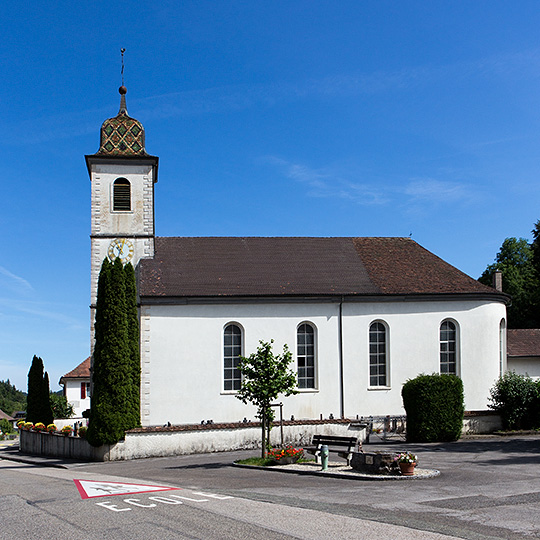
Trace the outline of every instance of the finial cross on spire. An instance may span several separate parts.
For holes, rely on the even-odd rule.
[[[121,48],[121,65],[122,63],[121,72],[121,76],[122,84],[120,88],[119,87],[119,92],[121,96],[121,100],[119,113],[123,113],[127,114],[127,110],[125,98],[125,94],[127,93],[127,89],[124,85],[124,58],[125,48]]]
[[[122,63],[121,72],[121,76],[122,86],[124,86],[124,54],[126,49],[122,47],[121,52],[121,65]]]

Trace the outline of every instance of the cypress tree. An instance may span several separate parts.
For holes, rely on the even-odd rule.
[[[86,438],[95,446],[115,443],[123,437],[126,430],[137,426],[140,422],[139,401],[139,388],[140,372],[135,370],[132,363],[133,348],[130,344],[130,327],[128,314],[132,301],[126,301],[126,289],[131,290],[132,284],[126,285],[126,271],[118,257],[112,264],[107,258],[103,262],[99,278],[95,325],[95,342],[93,358],[93,393],[91,402],[90,423]],[[133,287],[135,286],[133,273]]]
[[[34,423],[41,422],[47,425],[53,422],[53,416],[49,398],[49,381],[48,374],[44,370],[43,362],[41,358],[34,355],[28,375],[28,384],[27,411],[26,420]]]
[[[95,325],[95,342],[93,358],[93,389],[89,427],[86,438],[95,446],[115,443],[123,437],[125,417],[124,405],[125,401],[125,365],[128,357],[126,343],[127,327],[125,313],[125,289],[122,278],[118,284],[118,268],[105,258],[99,275]]]
[[[41,358],[34,355],[30,369],[28,373],[27,402],[26,421],[36,423],[41,421],[40,414],[40,399],[43,380],[43,374],[44,370],[43,366],[43,362]]]
[[[127,263],[124,268],[126,291],[126,307],[128,330],[128,343],[130,352],[131,396],[129,406],[131,410],[130,420],[131,420],[130,428],[140,426],[140,378],[141,370],[140,366],[139,329],[139,321],[137,303],[137,293],[134,268],[131,263]]]
[[[50,388],[49,377],[47,372],[45,372],[43,379],[40,399],[40,403],[42,408],[41,413],[41,420],[46,426],[54,422],[54,417],[50,400]]]

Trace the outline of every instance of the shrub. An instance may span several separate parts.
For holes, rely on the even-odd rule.
[[[0,431],[1,431],[5,434],[9,434],[13,432],[14,431],[12,425],[7,419],[3,418],[4,419],[0,419]]]
[[[533,427],[540,427],[540,390],[539,383],[534,382],[528,375],[521,375],[512,371],[506,373],[498,379],[494,386],[490,391],[490,401],[488,407],[498,412],[501,416],[502,423],[504,429],[529,429]]]
[[[460,378],[454,375],[444,374],[434,374],[430,375],[422,374],[415,378],[407,381],[402,388],[402,398],[407,417],[407,442],[434,442],[453,441],[459,439],[463,426],[464,403],[463,398],[463,384]]]

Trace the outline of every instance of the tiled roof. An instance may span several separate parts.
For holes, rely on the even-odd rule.
[[[15,419],[0,409],[0,419],[5,419],[9,421],[13,421]]]
[[[368,238],[258,237],[157,237],[155,244],[155,258],[140,260],[139,291],[142,299],[149,297],[222,297],[249,296],[348,296],[466,294],[492,295],[503,301],[504,296],[463,273],[420,246],[410,238]]]
[[[540,329],[507,329],[507,354],[511,357],[525,357],[540,356]]]
[[[63,375],[61,379],[72,378],[90,378],[91,357],[89,357],[86,359],[75,368],[71,371]]]

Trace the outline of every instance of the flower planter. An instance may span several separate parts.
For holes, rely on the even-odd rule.
[[[414,474],[414,470],[416,466],[416,463],[410,463],[400,462],[399,465],[401,472],[402,476],[413,476]]]

